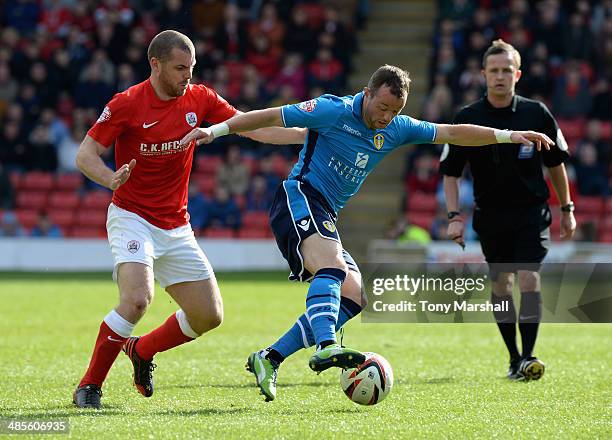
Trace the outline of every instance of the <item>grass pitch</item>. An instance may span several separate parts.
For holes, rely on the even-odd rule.
[[[362,324],[358,319],[348,324],[344,343],[360,350],[378,352],[389,360],[395,372],[395,384],[388,398],[376,407],[361,407],[349,401],[340,389],[337,370],[327,371],[317,377],[306,365],[311,351],[302,350],[284,363],[279,372],[277,401],[266,403],[258,393],[253,377],[244,370],[244,362],[250,353],[275,341],[303,310],[306,286],[287,282],[284,274],[219,274],[225,305],[225,321],[220,328],[194,342],[156,356],[155,395],[146,400],[131,386],[131,364],[121,353],[104,386],[103,411],[77,410],[71,403],[72,391],[86,368],[101,319],[116,304],[117,291],[109,275],[80,275],[0,274],[0,418],[70,419],[70,438],[236,438],[454,438],[612,438],[612,351],[612,326],[544,324],[541,328],[536,353],[547,365],[546,375],[539,382],[511,383],[505,380],[506,352],[496,328],[493,324]],[[160,288],[152,306],[134,332],[141,335],[159,325],[177,307]]]

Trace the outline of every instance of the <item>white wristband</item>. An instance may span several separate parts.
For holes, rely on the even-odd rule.
[[[513,143],[511,139],[512,131],[508,130],[502,130],[496,129],[495,128],[494,133],[497,143]]]
[[[222,123],[216,124],[211,126],[210,128],[213,135],[215,139],[219,137],[224,136],[229,134],[229,127],[227,123],[223,122]]]

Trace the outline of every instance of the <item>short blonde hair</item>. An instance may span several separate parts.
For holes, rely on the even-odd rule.
[[[483,56],[483,68],[486,68],[486,63],[488,56],[503,53],[505,52],[510,54],[514,60],[518,70],[521,66],[521,57],[519,53],[511,44],[507,43],[502,39],[498,39],[493,41],[490,47],[486,51]]]

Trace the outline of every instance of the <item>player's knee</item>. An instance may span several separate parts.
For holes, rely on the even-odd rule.
[[[514,275],[511,273],[500,273],[497,277],[493,284],[493,290],[497,296],[511,296],[513,291],[514,283]]]
[[[519,287],[521,292],[539,291],[540,277],[538,272],[528,271],[520,271],[519,274]]]
[[[194,323],[192,326],[194,331],[200,335],[207,332],[212,330],[218,327],[222,324],[223,320],[223,308],[215,306],[211,309],[206,311],[202,313],[197,317],[193,319]]]

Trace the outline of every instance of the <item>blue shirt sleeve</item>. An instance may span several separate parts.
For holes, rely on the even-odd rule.
[[[401,115],[397,116],[398,122],[397,128],[399,133],[398,132],[399,145],[408,144],[414,144],[433,143],[436,136],[436,124],[415,119],[408,116]]]
[[[344,108],[344,102],[338,97],[331,95],[324,95],[318,98],[296,104],[281,106],[281,113],[283,121],[285,127],[302,127],[319,130],[332,126],[341,114]]]

